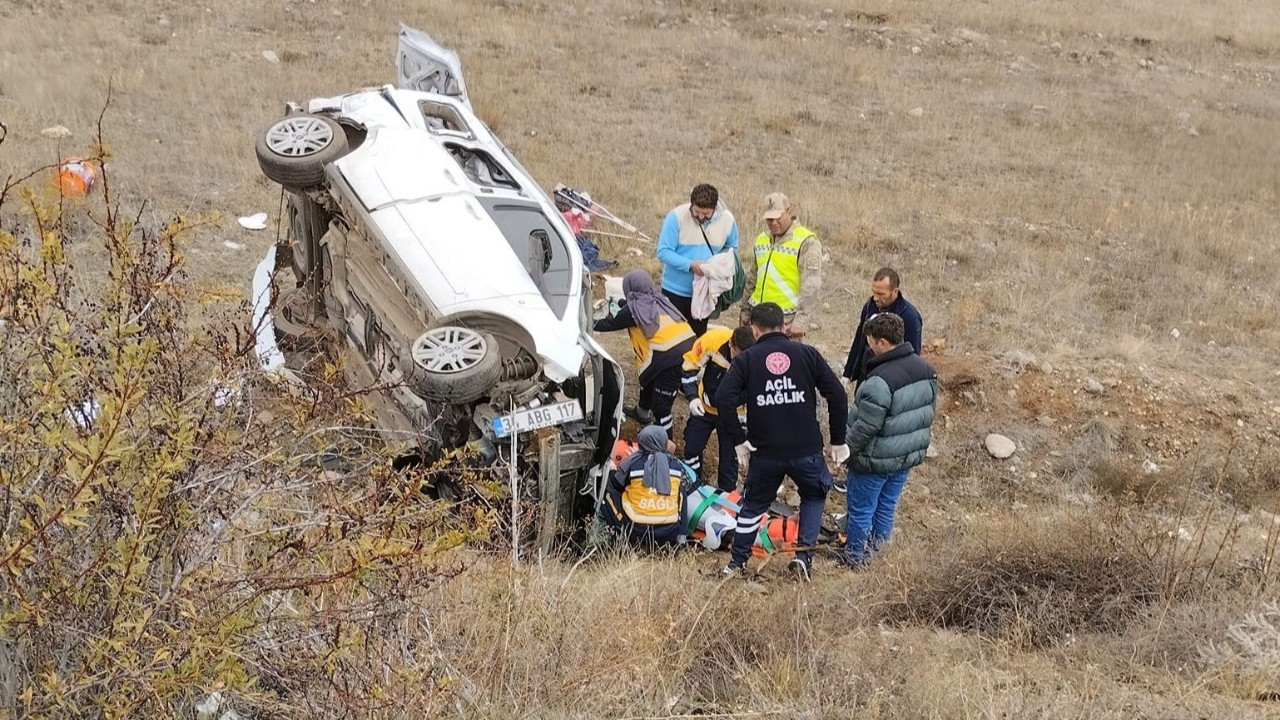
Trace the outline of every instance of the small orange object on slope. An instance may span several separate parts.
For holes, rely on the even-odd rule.
[[[70,157],[64,160],[57,170],[56,183],[62,195],[68,197],[84,197],[97,181],[97,172],[89,162],[81,158]]]

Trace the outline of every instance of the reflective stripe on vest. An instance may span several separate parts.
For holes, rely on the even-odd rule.
[[[684,321],[675,322],[670,316],[664,314],[660,317],[659,328],[652,338],[646,338],[639,327],[632,327],[628,329],[638,368],[643,371],[651,363],[654,353],[672,349],[689,339],[694,337],[694,332],[688,323]]]
[[[704,382],[705,368],[712,363],[725,370],[729,369],[730,363],[727,357],[718,350],[730,342],[734,330],[718,325],[711,325],[702,336],[698,338],[691,349],[685,353],[682,367],[685,372],[698,372],[697,387],[697,396],[702,402],[708,414],[717,414],[711,398],[706,392]]]
[[[680,520],[681,497],[680,490],[681,475],[674,470],[671,474],[671,493],[663,496],[643,484],[643,467],[630,472],[630,482],[622,494],[622,506],[626,514],[634,523],[642,525],[666,525],[676,523]]]
[[[766,232],[759,235],[755,242],[755,254],[757,270],[756,288],[752,295],[751,304],[756,305],[766,302],[776,303],[785,311],[793,311],[798,307],[800,299],[801,274],[798,256],[805,241],[815,234],[797,223],[788,233],[789,237],[780,244],[775,245],[771,236]]]

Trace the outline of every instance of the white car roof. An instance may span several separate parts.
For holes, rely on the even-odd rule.
[[[334,98],[312,100],[307,110],[335,112],[363,125],[368,132],[364,143],[328,167],[332,188],[345,186],[369,215],[410,281],[441,317],[476,311],[508,317],[532,334],[536,351],[548,362],[547,374],[557,381],[577,374],[585,352],[579,341],[582,335],[579,317],[581,282],[569,282],[564,316],[556,316],[498,226],[478,200],[478,194],[536,204],[563,240],[572,236],[559,213],[527,174],[506,156],[502,146],[464,104],[450,97],[387,87]],[[506,169],[524,191],[476,187],[441,143],[442,138],[484,150]],[[472,138],[443,132],[440,139],[428,127],[417,105],[421,100],[452,105],[469,124]],[[582,263],[575,241],[564,242],[570,258],[572,277],[581,277]]]

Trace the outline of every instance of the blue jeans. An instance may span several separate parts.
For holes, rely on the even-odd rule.
[[[850,564],[860,564],[868,560],[868,552],[874,552],[888,541],[893,528],[895,512],[909,472],[905,470],[886,474],[859,473],[851,469],[847,477],[847,526],[846,559]]]
[[[776,498],[777,491],[787,475],[795,482],[801,499],[798,543],[800,547],[814,547],[820,530],[822,512],[827,495],[833,484],[824,456],[820,452],[813,455],[784,459],[777,459],[755,456],[751,458],[743,490],[742,500],[732,547],[732,561],[737,564],[744,564],[750,555],[754,542],[764,523],[767,511]],[[796,556],[808,560],[813,556],[812,550],[797,551]]]

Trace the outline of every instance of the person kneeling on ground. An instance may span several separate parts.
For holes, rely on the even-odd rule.
[[[684,317],[669,299],[656,291],[651,277],[643,270],[633,270],[625,275],[622,282],[625,303],[616,314],[594,322],[594,330],[600,332],[628,330],[639,371],[640,392],[637,406],[624,406],[624,414],[644,424],[656,423],[669,433],[672,426],[671,411],[676,394],[681,386],[683,357],[693,346],[695,338],[693,331]]]
[[[858,385],[849,415],[846,439],[849,450],[847,486],[847,538],[844,561],[855,567],[867,562],[869,550],[873,552],[889,540],[898,502],[910,469],[924,461],[931,439],[931,425],[935,414],[938,392],[937,372],[929,363],[916,354],[911,344],[903,341],[904,325],[902,318],[892,313],[882,313],[867,320],[864,330],[866,342],[873,356],[867,364],[867,378]]]
[[[599,513],[605,524],[618,530],[633,544],[642,545],[678,544],[684,542],[687,519],[685,497],[696,481],[681,462],[670,453],[675,449],[663,427],[649,424],[637,437],[638,449],[624,460],[609,477]]]

